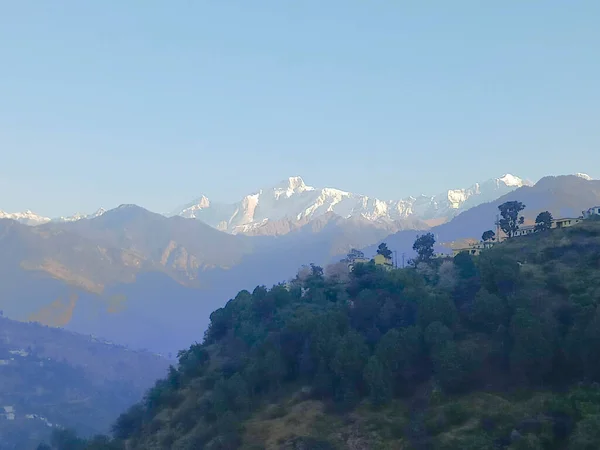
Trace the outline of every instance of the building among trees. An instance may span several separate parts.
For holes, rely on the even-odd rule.
[[[566,218],[552,219],[551,229],[569,227],[575,225],[583,220],[583,216],[578,218]],[[536,225],[525,225],[527,226],[522,226],[517,230],[515,232],[513,236],[515,237],[520,236],[531,234],[537,231],[536,229]]]
[[[582,212],[582,217],[587,219],[593,217],[591,216],[600,215],[600,206],[596,206],[591,208],[590,208],[587,210]]]
[[[484,250],[506,239],[532,234],[540,231],[546,228],[540,220],[540,216],[547,215],[550,229],[571,227],[593,216],[600,216],[600,206],[596,206],[582,212],[581,217],[571,218],[568,217],[555,219],[551,217],[550,213],[546,212],[541,213],[536,220],[536,224],[528,225],[522,225],[523,221],[517,214],[526,206],[515,202],[508,202],[498,207],[504,214],[514,216],[504,220],[504,225],[501,220],[498,222],[499,228],[497,236],[492,230],[485,232],[481,242],[472,243],[467,246],[458,247],[453,249],[453,255],[455,256],[460,253],[465,252],[474,256],[478,255]],[[510,228],[510,237],[503,228]],[[488,239],[485,239],[486,234],[489,234]],[[508,213],[504,212],[508,209]],[[501,236],[500,231],[503,232]]]

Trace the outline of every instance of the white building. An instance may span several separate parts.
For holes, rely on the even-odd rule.
[[[587,210],[582,212],[583,217],[587,219],[588,218],[595,215],[600,215],[600,206],[597,206],[590,208]]]

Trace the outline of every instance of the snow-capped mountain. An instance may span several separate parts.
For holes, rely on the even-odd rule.
[[[198,219],[220,230],[234,234],[240,233],[257,234],[272,234],[269,229],[293,229],[297,225],[307,222],[330,211],[344,218],[355,217],[374,222],[393,222],[411,220],[424,221],[430,225],[437,224],[450,219],[463,211],[483,203],[491,201],[521,186],[534,184],[510,174],[487,180],[462,189],[450,189],[439,194],[411,196],[398,200],[383,200],[349,192],[334,188],[317,188],[306,185],[300,176],[291,177],[274,186],[262,189],[245,197],[236,203],[222,203],[214,202],[203,196],[167,215],[177,215],[187,218]],[[39,215],[29,210],[22,212],[8,213],[0,210],[0,219],[12,219],[27,225],[40,225],[50,222],[71,222],[98,217],[106,212],[101,208],[91,214],[77,213],[71,216],[54,218]],[[590,175],[576,172],[575,176],[587,180],[594,180]],[[258,229],[265,226],[268,222],[269,228]],[[286,225],[277,226],[278,221]]]
[[[91,219],[102,215],[107,211],[103,208],[100,208],[91,214],[87,214],[77,213],[71,216],[63,217],[52,219],[53,222],[72,222],[84,219]]]
[[[27,225],[33,225],[31,226],[40,225],[51,221],[51,219],[34,213],[28,209],[24,212],[8,213],[0,210],[0,219],[11,219]]]
[[[60,223],[77,221],[83,219],[90,219],[96,217],[98,217],[106,212],[102,207],[92,214],[87,214],[77,213],[71,216],[54,218],[54,219],[36,214],[29,210],[24,212],[8,213],[0,210],[0,219],[11,219],[26,225],[35,226],[44,224],[50,222],[58,222]]]
[[[328,212],[332,212],[345,218],[354,217],[362,217],[371,221],[395,221],[407,219],[418,219],[423,220],[440,219],[447,220],[461,212],[482,203],[491,201],[521,186],[532,184],[512,175],[506,175],[475,184],[465,189],[452,189],[433,196],[423,195],[396,200],[386,201],[333,188],[316,188],[306,185],[301,177],[297,176],[288,178],[275,186],[267,188],[246,196],[239,202],[232,204],[213,203],[207,197],[203,196],[173,213],[182,217],[199,219],[220,230],[232,233],[248,233],[270,222],[284,219],[301,220],[312,219]]]

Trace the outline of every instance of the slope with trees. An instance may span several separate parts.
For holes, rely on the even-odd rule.
[[[499,212],[498,206],[510,201],[518,201],[528,206],[521,214],[528,223],[533,222],[540,212],[548,211],[555,217],[579,217],[582,211],[587,209],[594,205],[600,205],[600,180],[588,180],[575,176],[551,176],[542,178],[533,186],[524,186],[491,202],[482,204],[463,212],[447,223],[433,227],[429,231],[434,234],[438,243],[437,251],[448,251],[441,244],[467,239],[477,238],[494,223]],[[405,230],[383,238],[388,245],[400,254],[404,252],[411,258],[414,254],[411,247],[420,232]],[[378,243],[361,250],[368,254],[375,252]]]
[[[135,352],[126,348],[102,342],[90,337],[32,323],[22,323],[0,317],[0,448],[26,450],[34,448],[40,440],[49,436],[52,429],[63,427],[73,428],[85,436],[108,432],[111,425],[123,409],[138,401],[157,378],[165,376],[168,368],[168,360],[146,352]]]
[[[583,449],[599,447],[600,403],[600,320],[600,222],[590,220],[576,226],[504,242],[474,258],[465,253],[446,260],[435,258],[406,269],[383,271],[373,264],[357,264],[346,282],[324,276],[321,270],[312,270],[288,286],[258,287],[252,292],[243,291],[214,314],[204,340],[179,353],[179,364],[146,395],[145,400],[122,415],[114,426],[114,438],[109,445],[116,449],[402,448],[467,449]],[[102,448],[81,442],[81,448]]]

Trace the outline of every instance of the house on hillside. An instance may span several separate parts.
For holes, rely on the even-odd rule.
[[[552,222],[552,228],[562,228],[569,227],[581,222],[584,219],[581,217],[577,218],[566,218],[554,219]]]
[[[453,256],[459,255],[457,254],[464,252],[468,253],[473,256],[477,256],[481,254],[481,252],[492,247],[497,242],[491,241],[484,242],[482,241],[480,242],[472,243],[465,247],[465,246],[461,247],[453,248]]]
[[[574,218],[572,217],[553,219],[551,225],[551,229],[560,229],[573,226],[593,216],[600,216],[600,206],[596,206],[582,212],[582,216]],[[498,241],[485,242],[481,241],[465,246],[453,248],[453,257],[462,252],[466,252],[474,256],[481,254],[482,251],[492,246],[498,242],[503,241],[509,237],[502,238],[499,232]],[[514,232],[513,237],[528,235],[536,232],[535,225],[522,225]]]
[[[569,227],[581,222],[584,219],[580,217],[578,218],[565,218],[553,219],[551,226],[552,229]],[[513,237],[521,236],[530,234],[535,233],[535,225],[527,225],[525,226],[520,226],[518,230],[514,233]]]
[[[521,236],[531,234],[535,232],[535,225],[523,225],[525,226],[520,226],[519,229],[514,232],[513,237]]]
[[[372,262],[376,265],[380,266],[386,269],[392,269],[394,265],[392,259],[384,257],[383,255],[377,254],[373,259],[365,258],[355,258],[351,261],[350,261],[349,265],[350,271],[355,264],[360,263],[367,264]]]
[[[393,268],[393,261],[391,258],[387,258],[381,254],[377,254],[374,258],[374,262],[375,264],[383,267],[388,270]]]
[[[582,216],[584,219],[588,219],[592,217],[593,216],[600,216],[600,206],[596,206],[591,208],[590,208],[587,210],[582,212]]]

